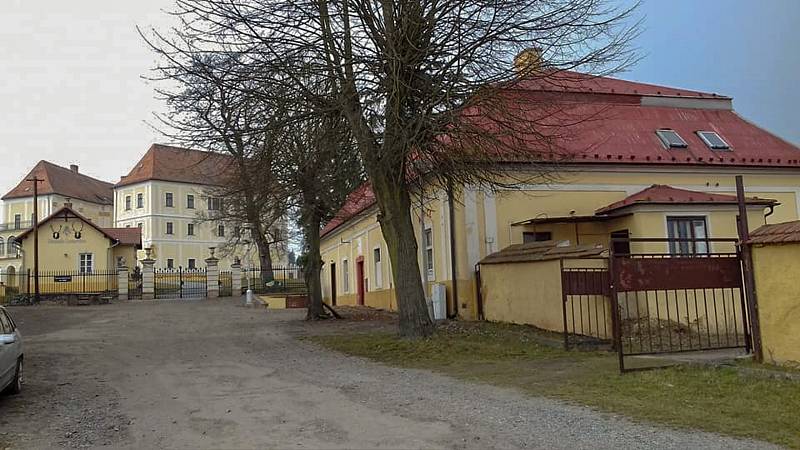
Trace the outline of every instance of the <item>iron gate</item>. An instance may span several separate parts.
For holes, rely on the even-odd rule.
[[[619,356],[620,370],[625,372],[625,356],[647,355],[720,349],[743,348],[749,351],[751,346],[746,314],[741,258],[737,251],[736,239],[703,239],[623,238],[633,248],[626,253],[615,253],[612,249],[627,247],[611,245],[612,252],[609,259],[610,294],[615,346]],[[669,251],[669,247],[676,248],[692,248],[691,252]],[[691,243],[691,247],[676,245],[684,242]]]
[[[155,270],[154,277],[155,299],[194,298],[207,297],[207,273],[205,269],[185,269],[180,267],[176,269],[159,269]]]
[[[142,299],[142,272],[137,266],[134,270],[129,273],[128,278],[128,298],[132,300],[138,300]]]

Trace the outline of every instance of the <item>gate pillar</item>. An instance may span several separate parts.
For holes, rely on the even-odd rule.
[[[154,265],[156,261],[148,257],[148,258],[141,260],[142,266],[142,299],[151,300],[155,298],[155,282]]]
[[[118,299],[124,301],[129,299],[128,292],[129,285],[128,284],[129,276],[129,272],[127,266],[122,265],[117,268],[117,275]]]
[[[211,256],[205,260],[207,268],[207,298],[215,298],[219,297],[219,274],[218,259],[214,257],[214,247],[210,248]]]
[[[231,264],[232,289],[232,296],[237,297],[241,295],[242,290],[242,279],[241,264],[239,258],[235,258],[233,264]]]

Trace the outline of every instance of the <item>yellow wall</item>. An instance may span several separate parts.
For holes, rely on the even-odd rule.
[[[44,271],[55,270],[77,271],[79,267],[79,255],[84,252],[93,254],[95,271],[103,271],[114,268],[113,252],[110,247],[111,243],[107,237],[89,225],[78,219],[72,218],[66,221],[62,219],[55,219],[42,225],[39,229],[39,269]],[[29,234],[22,242],[23,256],[23,267],[33,268],[33,235]],[[75,239],[72,233],[66,233],[62,232],[59,239],[53,239],[51,225],[55,228],[60,227],[67,230],[81,230],[81,239]]]
[[[757,206],[748,210],[749,228],[754,229],[767,222],[771,223],[796,219],[800,205],[800,177],[791,172],[759,169],[730,170],[721,168],[693,169],[594,167],[565,170],[555,182],[547,184],[520,184],[519,189],[490,192],[479,189],[464,189],[457,198],[455,214],[459,315],[464,318],[476,318],[474,264],[487,255],[515,243],[521,243],[523,231],[552,231],[554,239],[584,244],[591,243],[608,244],[609,232],[628,229],[633,237],[667,237],[666,217],[676,215],[706,216],[710,238],[736,238],[736,206],[697,206],[639,207],[634,215],[600,223],[584,223],[579,225],[577,238],[574,224],[559,224],[534,226],[511,226],[516,222],[534,218],[591,215],[596,210],[655,184],[666,184],[678,188],[735,195],[735,174],[743,173],[747,195],[775,199],[781,202],[770,217],[764,218],[765,210]],[[333,260],[337,265],[338,304],[351,300],[343,290],[342,260],[349,259],[351,294],[354,294],[355,258],[360,255],[365,257],[365,269],[371,270],[371,255],[356,246],[371,247],[379,240],[384,247],[375,215],[371,213],[352,221],[324,238],[322,248],[326,267],[323,271],[323,291],[330,300],[329,264]],[[430,284],[441,283],[447,286],[449,303],[452,295],[451,263],[449,252],[449,228],[446,199],[442,192],[425,192],[425,206],[420,210],[416,196],[412,213],[419,249],[419,265],[424,268],[421,220],[432,230],[434,239],[434,271],[425,289],[429,292]],[[667,252],[667,244],[632,245],[634,251]],[[733,251],[732,244],[712,244],[712,251]],[[388,270],[388,254],[383,251],[384,270]],[[369,273],[368,292],[372,291],[371,278],[375,274]],[[387,272],[384,276],[384,287],[389,276]],[[370,304],[369,292],[365,301]]]
[[[787,363],[800,364],[800,293],[797,288],[797,280],[800,275],[800,243],[777,245],[753,246],[753,262],[762,338],[762,345],[765,361],[780,364]]]

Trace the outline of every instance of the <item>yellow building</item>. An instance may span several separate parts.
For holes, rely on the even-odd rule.
[[[573,78],[554,86],[522,83],[516,87],[533,99],[546,98],[548,102],[563,101],[564,109],[593,112],[592,119],[569,125],[569,136],[556,145],[570,156],[556,166],[535,158],[542,156],[532,149],[534,169],[527,171],[519,164],[507,167],[515,179],[531,179],[512,188],[492,191],[473,186],[460,186],[451,202],[444,190],[415,193],[413,214],[415,220],[421,276],[427,287],[439,283],[447,288],[448,311],[466,318],[476,318],[475,266],[483,257],[516,243],[551,240],[572,244],[609,244],[612,235],[645,238],[736,238],[735,175],[743,175],[749,198],[748,214],[751,227],[800,218],[800,150],[736,115],[730,97],[606,78],[588,78],[575,73]],[[338,216],[322,230],[323,290],[327,302],[396,308],[388,257],[377,219],[377,206],[368,184],[351,194]],[[724,251],[722,243],[690,246],[664,242],[646,250],[666,253]],[[546,182],[535,175],[543,168],[552,171]],[[456,246],[450,246],[451,234]]]
[[[91,290],[103,291],[112,290],[117,283],[115,269],[121,264],[129,265],[135,260],[137,251],[141,246],[141,232],[137,229],[103,228],[75,211],[71,205],[67,204],[39,222],[38,230],[39,252],[39,279],[43,294],[87,290],[85,286],[77,287],[72,283],[87,283]],[[22,257],[22,271],[34,270],[34,229],[30,228],[18,236]]]
[[[136,164],[114,187],[114,222],[116,227],[139,227],[142,232],[143,248],[150,248],[152,257],[157,261],[156,268],[192,268],[205,266],[204,260],[210,256],[209,247],[221,248],[229,242],[234,225],[202,220],[211,217],[221,206],[221,199],[213,197],[213,189],[224,183],[224,176],[232,170],[232,158],[222,154],[154,144]],[[220,268],[228,268],[233,261],[231,254],[235,253],[244,260],[249,256],[258,261],[256,251],[243,246],[225,254],[217,250]],[[276,252],[276,263],[282,262]]]
[[[23,264],[22,256],[15,242],[21,233],[31,227],[33,211],[33,184],[29,179],[38,178],[38,210],[39,218],[47,217],[67,202],[71,203],[74,210],[99,227],[111,227],[113,211],[113,185],[80,173],[77,165],[71,165],[69,169],[46,161],[40,161],[16,186],[2,197],[2,208],[0,208],[0,281],[19,272]]]
[[[800,295],[797,288],[797,280],[800,275],[800,221],[767,225],[759,228],[751,234],[749,242],[752,252],[755,287],[758,303],[760,327],[764,360],[771,363],[784,364],[800,367]]]

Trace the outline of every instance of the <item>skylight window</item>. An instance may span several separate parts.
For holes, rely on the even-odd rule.
[[[669,129],[660,129],[656,131],[659,138],[662,142],[667,148],[687,148],[687,143],[680,136],[676,131]]]
[[[729,150],[730,146],[715,132],[707,131],[697,131],[697,135],[701,138],[708,147],[715,150]]]

